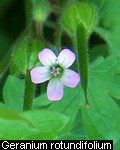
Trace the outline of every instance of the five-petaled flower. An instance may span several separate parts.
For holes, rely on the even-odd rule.
[[[47,87],[47,91],[48,99],[53,100],[60,100],[63,96],[63,91],[64,85],[73,88],[77,86],[80,80],[80,78],[79,74],[74,71],[70,69],[68,69],[73,63],[75,60],[75,54],[71,51],[68,49],[63,49],[58,56],[57,58],[54,52],[47,48],[46,48],[39,52],[38,56],[40,61],[44,66],[36,67],[34,68],[30,71],[31,77],[32,82],[36,84],[38,83],[42,83],[48,80],[50,80]]]

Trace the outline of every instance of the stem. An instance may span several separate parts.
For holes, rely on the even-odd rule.
[[[10,64],[11,60],[11,55],[12,51],[10,49],[8,52],[0,63],[0,81],[1,79],[4,75]]]
[[[87,93],[89,92],[87,92],[88,88],[88,62],[87,47],[87,38],[86,31],[85,27],[81,24],[77,27],[77,35],[76,33],[77,41],[77,47],[78,55],[79,65],[80,63],[79,67],[81,79],[81,83],[84,93],[86,101],[86,106],[88,107],[89,104],[88,99]]]
[[[24,103],[23,107],[24,111],[32,109],[33,100],[34,92],[34,84],[31,82],[30,73],[31,72],[27,71],[25,83],[25,88],[24,99]]]
[[[32,20],[32,16],[33,18],[31,11],[32,13],[32,6],[33,8],[32,4],[33,6],[32,1],[28,0],[30,1],[26,0],[24,0],[25,11],[26,21],[26,25],[30,25],[29,24]]]
[[[56,33],[56,38],[55,43],[57,51],[60,52],[61,48],[61,42],[62,30],[61,26],[59,26],[56,32],[57,34]]]
[[[42,29],[42,24],[38,22],[35,22],[36,35],[36,36],[38,39],[42,39],[43,38]]]

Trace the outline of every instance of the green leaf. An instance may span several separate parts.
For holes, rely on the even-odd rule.
[[[40,108],[46,106],[47,106],[52,103],[50,100],[48,100],[46,93],[42,95],[35,98],[34,99],[33,104],[35,109],[36,108]]]
[[[70,131],[72,133],[70,134],[76,135],[80,135],[80,136],[85,138],[88,139],[87,135],[84,128],[84,122],[83,121],[81,109],[80,108],[76,116],[72,127]]]
[[[0,112],[0,119],[4,119],[14,121],[15,120],[16,121],[18,120],[27,121],[25,122],[29,124],[29,126],[33,127],[32,122],[31,124],[28,120],[21,116],[22,115],[14,111],[12,111],[10,110],[5,107],[1,109]]]
[[[120,37],[120,29],[119,31],[120,23],[120,19],[117,18],[120,18],[120,11],[119,7],[120,5],[120,1],[118,0],[106,0],[104,4],[103,3],[102,8],[100,12],[99,13],[99,23],[97,28],[95,29],[97,33],[99,33],[102,38],[105,39],[109,46],[112,52],[114,52],[118,54],[120,54],[120,43],[119,45]],[[103,2],[104,1],[100,1],[101,5]],[[94,2],[96,3],[95,0]]]
[[[22,139],[23,136],[27,134],[27,135],[31,132],[37,131],[34,128],[33,124],[31,123],[33,122],[29,122],[26,118],[23,117],[19,114],[15,112],[9,111],[8,109],[4,108],[5,109],[0,109],[0,136],[1,138],[9,140],[10,139],[14,140],[17,139]]]
[[[15,73],[19,71],[25,74],[28,68],[29,69],[30,69],[35,66],[36,63],[39,62],[38,55],[39,51],[42,50],[43,46],[44,48],[44,44],[41,42],[40,41],[27,38],[28,39],[25,39],[21,42],[14,46],[13,51],[14,51],[13,54],[13,58],[11,67],[13,68],[10,68],[14,70],[15,67],[15,71],[14,71]]]
[[[100,12],[106,2],[107,1],[109,0],[98,0],[100,1],[92,0],[85,0],[89,2],[89,3],[93,3],[95,5],[96,3],[97,7],[97,11]]]
[[[34,99],[34,108],[39,108],[47,110],[54,111],[61,113],[69,117],[70,119],[68,123],[64,128],[64,131],[60,133],[63,134],[64,132],[64,134],[70,130],[74,128],[73,124],[75,120],[75,118],[79,110],[81,102],[80,95],[83,92],[81,87],[79,86],[77,87],[72,89],[67,87],[64,88],[64,95],[62,99],[60,101],[52,102],[49,100],[48,99],[46,94],[44,94],[40,96],[39,97]],[[81,132],[83,129],[82,127]],[[80,133],[84,134],[83,132]],[[79,129],[79,126],[78,127]],[[58,137],[59,139],[59,136]]]
[[[106,58],[109,54],[108,46],[105,44],[98,44],[100,45],[96,45],[93,47],[92,48],[90,51],[90,62],[92,62],[99,58],[99,57],[103,57]]]
[[[55,112],[57,111],[42,110],[40,111],[37,110],[33,111],[25,112],[23,115],[26,119],[33,123],[34,126],[38,129],[37,134],[29,134],[29,136],[26,136],[25,139],[45,139],[43,140],[48,139],[54,139],[57,135],[63,128],[69,120],[70,119],[66,116],[60,113]]]
[[[23,110],[23,104],[24,88],[24,80],[21,80],[15,77],[16,76],[9,75],[3,89],[3,95],[4,101],[7,107],[10,109],[18,112]]]
[[[109,92],[109,96],[111,96],[111,97],[116,103],[120,108],[120,99],[116,97],[112,96]]]
[[[78,111],[80,107],[80,104],[81,102],[79,97],[82,91],[82,89],[79,85],[78,87],[72,89],[67,87],[64,88],[64,94],[63,98],[59,101],[52,102],[49,100],[48,99],[46,94],[44,94],[38,97],[38,99],[34,99],[34,105],[35,108],[38,107],[46,110],[55,111],[59,113],[61,113],[69,117],[70,119],[66,126],[65,125],[63,132],[62,130],[61,134],[67,132],[71,129],[76,116]],[[36,100],[38,101],[35,102],[35,100]]]
[[[7,140],[28,139],[41,139],[52,139],[56,138],[57,134],[61,131],[66,124],[68,122],[69,118],[62,114],[50,111],[44,110],[39,111],[39,110],[25,112],[20,114],[6,109],[0,109],[0,126],[1,124],[0,133],[0,138],[7,139]]]
[[[29,40],[24,40],[20,43],[22,44],[17,45],[17,47],[15,47],[13,51],[14,51],[13,56],[13,63],[19,70],[20,71],[24,73],[25,74],[28,67],[28,65],[30,54],[29,54],[31,51],[30,45],[31,47],[30,42]]]
[[[61,101],[51,103],[51,104],[48,109],[53,111],[53,110],[57,112],[59,112],[70,117],[69,123],[67,125],[64,130],[64,132],[66,132],[70,130],[73,124],[75,117],[76,116],[78,111],[80,107],[80,102],[81,104],[80,98],[79,98],[82,91],[82,88],[78,85],[77,87],[73,89],[66,87],[64,89],[64,95],[62,99],[63,100],[59,100]]]
[[[89,76],[89,88],[88,92],[90,104],[90,108],[88,109],[84,108],[83,106],[82,111],[82,112],[85,129],[88,135],[89,140],[90,139],[102,139],[100,140],[106,139],[110,139],[114,140],[114,143],[118,141],[120,138],[120,109],[119,107],[114,101],[110,95],[117,97],[120,99],[119,88],[120,90],[120,58],[116,56],[110,56],[105,59],[96,60],[91,66]],[[81,99],[84,98],[82,94],[81,95]]]
[[[62,132],[60,136],[57,137],[58,140],[87,140],[88,138],[85,132],[84,127],[82,116],[81,111],[79,110],[74,120],[74,122],[72,126],[72,127],[69,132],[65,133],[66,132]]]
[[[38,54],[45,46],[43,42],[37,40],[33,40],[32,43],[32,49],[31,47],[32,51],[32,54],[31,52],[29,63],[29,67],[28,65],[29,70],[34,67],[35,67],[35,65],[39,63],[40,66],[41,64],[41,63],[38,58]]]

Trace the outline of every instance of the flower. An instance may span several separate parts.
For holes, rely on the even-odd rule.
[[[48,99],[51,100],[60,100],[63,96],[63,91],[64,85],[69,87],[73,88],[77,86],[80,80],[80,78],[79,74],[74,71],[70,69],[68,69],[73,63],[75,60],[75,54],[71,51],[68,49],[63,49],[58,56],[57,58],[54,52],[47,48],[46,48],[39,52],[38,56],[40,61],[44,66],[36,67],[34,68],[30,71],[31,77],[32,82],[36,84],[38,83],[42,83],[48,80],[50,80],[47,87],[47,91]]]

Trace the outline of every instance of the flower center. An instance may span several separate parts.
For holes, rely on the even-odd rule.
[[[57,66],[53,66],[51,69],[51,73],[53,77],[61,77],[62,73],[63,73],[63,69],[58,65]]]

